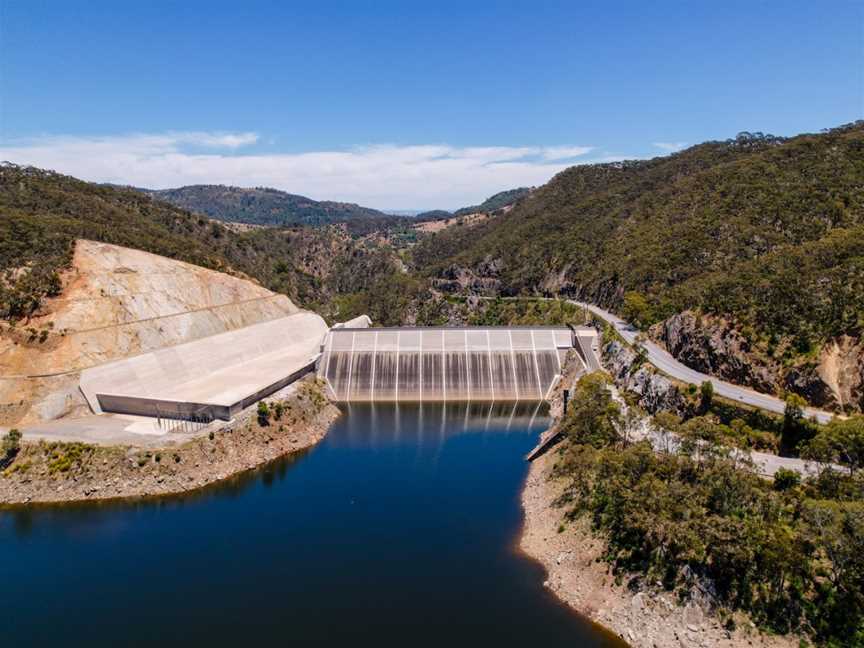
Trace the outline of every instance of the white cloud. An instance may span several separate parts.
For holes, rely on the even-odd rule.
[[[547,160],[557,160],[568,159],[581,156],[593,150],[593,147],[579,146],[575,147],[548,147],[542,150],[542,157]]]
[[[687,146],[687,142],[654,142],[652,145],[662,150],[669,152],[676,152],[682,149]]]
[[[260,141],[256,133],[171,132],[160,134],[137,134],[87,137],[51,136],[0,143],[0,159],[54,170],[94,182],[108,182],[154,188],[165,188],[202,183],[273,187],[319,199],[349,201],[383,209],[416,208],[453,208],[475,203],[499,191],[519,186],[542,184],[574,162],[564,162],[594,150],[585,146],[525,147],[457,147],[446,145],[371,145],[348,150],[295,153],[244,152],[237,150]]]
[[[254,144],[259,140],[258,134],[250,132],[242,133],[217,133],[194,132],[190,133],[181,133],[177,134],[178,140],[186,143],[215,148],[226,148],[233,149]]]

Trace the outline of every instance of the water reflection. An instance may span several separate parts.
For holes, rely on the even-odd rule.
[[[541,402],[514,402],[510,403],[464,402],[460,403],[346,403],[339,406],[345,415],[344,434],[332,436],[330,443],[336,447],[353,447],[412,444],[428,445],[431,440],[440,446],[452,437],[470,433],[494,434],[531,433],[544,429],[549,425],[548,404]],[[434,431],[436,435],[430,439],[429,434]]]
[[[513,550],[522,520],[518,494],[528,466],[523,458],[546,423],[546,411],[536,405],[474,403],[455,405],[348,405],[324,442],[301,457],[293,457],[188,496],[141,501],[21,509],[5,512],[0,520],[0,609],[15,611],[3,625],[3,645],[123,646],[230,646],[254,644],[439,648],[446,645],[545,646],[620,646],[616,639],[567,610],[543,588],[543,568]]]
[[[311,451],[303,450],[270,462],[254,470],[243,472],[216,483],[184,493],[133,498],[123,498],[56,503],[41,503],[8,506],[0,509],[0,533],[7,527],[11,527],[19,538],[25,538],[34,531],[37,522],[44,525],[74,520],[76,524],[93,525],[119,511],[181,510],[185,507],[214,500],[241,498],[249,490],[259,485],[269,489],[285,480],[291,468]]]

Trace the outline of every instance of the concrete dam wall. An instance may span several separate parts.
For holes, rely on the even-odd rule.
[[[461,328],[334,328],[327,336],[318,374],[327,381],[331,398],[337,401],[403,401],[407,402],[480,401],[543,401],[559,378],[564,357],[580,335],[596,338],[594,329],[572,330],[567,327],[465,327]]]

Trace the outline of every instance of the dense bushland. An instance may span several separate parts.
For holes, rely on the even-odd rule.
[[[67,176],[31,168],[3,165],[0,169],[0,318],[13,320],[31,315],[45,298],[56,295],[61,288],[61,271],[70,265],[75,239],[84,238],[135,248],[217,270],[250,276],[272,290],[285,293],[306,307],[320,306],[324,315],[338,316],[330,307],[331,299],[337,293],[364,292],[381,274],[390,275],[396,271],[395,256],[386,249],[348,236],[339,226],[316,228],[304,227],[255,229],[237,233],[210,219],[164,203],[133,190],[90,184]]]
[[[587,516],[608,543],[605,557],[620,577],[634,576],[649,584],[658,582],[686,597],[696,583],[712,594],[722,616],[731,620],[730,611],[744,610],[761,626],[774,632],[802,632],[820,644],[836,646],[864,645],[864,484],[860,472],[836,471],[824,462],[819,476],[802,482],[796,474],[780,473],[773,483],[755,474],[750,466],[722,445],[723,433],[711,429],[711,419],[701,418],[694,432],[683,426],[675,430],[684,441],[677,453],[655,452],[648,442],[627,443],[620,409],[611,396],[604,376],[596,374],[581,378],[566,417],[560,422],[566,438],[554,471],[567,487],[561,501],[571,517]],[[851,437],[864,442],[864,420],[858,417],[854,428],[822,429],[810,443],[821,461],[844,460],[838,447],[848,447]]]
[[[821,133],[787,139],[746,133],[730,141],[705,143],[664,158],[572,167],[526,197],[510,211],[467,230],[454,227],[421,241],[414,253],[417,268],[434,276],[455,265],[495,278],[502,294],[554,293],[578,296],[608,307],[619,308],[628,290],[645,300],[640,324],[646,326],[689,308],[731,319],[754,343],[792,349],[794,355],[805,354],[826,339],[844,333],[858,334],[864,327],[864,123],[860,122]]]

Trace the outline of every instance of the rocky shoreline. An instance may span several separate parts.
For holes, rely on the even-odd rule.
[[[310,376],[291,385],[269,399],[271,404],[280,403],[278,420],[273,414],[264,426],[259,421],[254,408],[249,408],[229,423],[201,434],[186,442],[158,448],[139,448],[124,446],[103,447],[80,443],[30,442],[23,445],[14,460],[0,472],[0,506],[36,503],[55,503],[159,496],[186,493],[229,478],[284,456],[303,451],[320,442],[339,415],[339,409],[327,400],[315,378]]]
[[[735,629],[727,629],[712,612],[710,602],[696,596],[682,606],[675,594],[633,578],[617,578],[603,558],[606,541],[591,529],[588,519],[570,521],[565,519],[565,510],[556,504],[564,485],[553,477],[552,472],[560,447],[539,455],[531,463],[521,495],[524,518],[519,547],[525,554],[541,563],[548,574],[544,585],[562,601],[580,614],[606,628],[635,648],[704,648],[718,646],[726,648],[794,648],[799,645],[797,637],[767,635],[759,631],[744,614],[735,614]],[[613,342],[604,346],[603,363],[612,373],[620,389],[631,389],[648,411],[677,410],[684,406],[684,399],[674,384],[644,366],[633,372],[635,354],[623,345]],[[541,438],[554,434],[557,422],[563,414],[563,388],[573,389],[581,374],[572,358],[566,363],[562,378],[551,399],[552,426]]]
[[[771,636],[760,632],[742,614],[737,619],[736,630],[727,630],[705,605],[693,599],[684,606],[679,604],[676,595],[661,588],[629,586],[628,579],[617,579],[603,559],[604,541],[591,530],[587,520],[567,521],[561,508],[554,504],[563,486],[549,476],[557,456],[553,450],[532,462],[521,496],[524,518],[520,547],[523,552],[543,565],[548,575],[544,585],[560,599],[578,613],[608,629],[635,648],[705,648],[709,647],[740,648],[756,646],[762,648],[793,648],[798,646],[798,639],[790,636]]]

